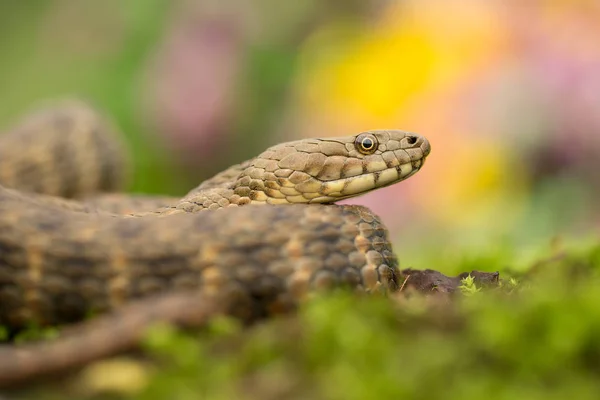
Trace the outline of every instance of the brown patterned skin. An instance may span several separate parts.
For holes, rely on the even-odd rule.
[[[68,198],[77,198],[91,195],[98,192],[121,191],[128,181],[128,164],[123,146],[116,134],[116,130],[110,121],[91,107],[80,101],[69,100],[61,102],[49,108],[43,108],[29,115],[18,125],[0,136],[0,185],[28,192],[40,193]]]
[[[426,138],[416,134],[397,130],[373,130],[352,136],[321,139],[306,139],[273,146],[255,158],[233,167],[224,172],[226,180],[217,175],[214,182],[193,190],[179,202],[162,213],[192,212],[248,204],[269,204],[273,205],[322,203],[329,204],[344,199],[361,195],[369,191],[399,182],[415,174],[421,167],[430,151],[430,145]],[[360,141],[366,138],[374,145],[369,151],[362,150]]]
[[[0,187],[0,324],[16,331],[32,324],[40,326],[76,322],[91,314],[108,314],[74,329],[74,334],[50,343],[0,348],[0,385],[9,385],[41,374],[59,371],[134,346],[141,334],[138,329],[158,320],[166,320],[188,326],[200,326],[216,313],[224,312],[248,323],[274,314],[290,312],[314,290],[344,287],[368,293],[395,290],[399,285],[399,269],[385,229],[378,217],[364,207],[315,204],[306,203],[329,203],[403,180],[419,170],[430,151],[429,143],[421,136],[400,131],[371,131],[343,138],[311,139],[274,146],[256,158],[232,167],[201,185],[177,202],[149,213],[138,208],[171,200],[140,197],[141,203],[131,208],[107,211],[89,204],[42,195],[28,194]],[[127,213],[135,208],[136,215],[117,215],[115,211]],[[194,213],[219,208],[225,211]],[[112,203],[118,208],[119,200],[116,194]]]
[[[203,213],[196,215],[177,215],[161,218],[125,218],[53,209],[6,190],[0,190],[0,267],[0,325],[21,328],[33,323],[42,326],[78,321],[90,313],[101,313],[117,308],[135,298],[146,297],[162,292],[201,287],[206,293],[231,292],[243,299],[236,309],[237,316],[247,321],[267,314],[268,309],[287,308],[306,295],[310,287],[332,286],[343,283],[370,291],[395,283],[396,260],[381,222],[362,207],[323,206],[305,206],[271,207],[251,206],[232,209],[227,212]],[[268,220],[271,224],[256,224],[256,215]],[[255,301],[264,297],[266,303],[259,306]]]
[[[367,208],[356,206],[291,205],[284,207],[250,206],[233,208],[227,211],[140,218],[123,218],[78,212],[42,205],[10,191],[0,191],[0,244],[0,324],[17,329],[33,323],[40,325],[76,322],[88,315],[117,310],[138,297],[148,299],[121,312],[87,324],[73,335],[52,342],[0,349],[0,385],[13,385],[43,373],[59,371],[134,346],[141,336],[140,329],[158,320],[177,322],[185,326],[200,326],[213,314],[224,312],[248,323],[271,315],[290,312],[314,290],[347,287],[357,291],[376,292],[396,289],[399,284],[398,265],[384,226]],[[154,298],[161,293],[173,293],[165,298]],[[257,218],[270,224],[256,224]],[[194,304],[201,296],[202,304]]]
[[[139,214],[159,209],[159,213],[197,212],[202,210],[250,204],[331,203],[398,182],[411,176],[419,170],[430,151],[429,141],[417,134],[396,130],[376,130],[353,136],[321,139],[305,139],[273,146],[255,158],[231,167],[195,188],[180,200],[163,196],[154,196],[113,194],[97,196],[97,192],[110,192],[122,189],[126,181],[128,163],[112,124],[104,116],[80,101],[65,101],[53,107],[36,112],[7,134],[0,135],[0,185],[28,192],[71,198],[83,199],[82,211],[96,209],[119,214]],[[365,150],[359,140],[372,140],[373,148]],[[75,202],[66,202],[68,209],[78,208]]]
[[[148,212],[165,208],[180,201],[180,198],[168,196],[156,195],[133,194],[115,193],[103,193],[87,197],[76,203],[84,210],[94,210],[123,215]],[[69,208],[73,209],[74,205]]]

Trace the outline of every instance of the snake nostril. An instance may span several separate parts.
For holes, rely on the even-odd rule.
[[[416,144],[418,140],[417,137],[413,136],[408,136],[407,139],[408,144],[412,145]]]

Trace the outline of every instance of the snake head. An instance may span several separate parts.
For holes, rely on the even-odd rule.
[[[306,139],[284,143],[271,147],[251,161],[250,165],[241,173],[233,188],[236,195],[249,198],[252,203],[284,204],[299,203],[331,203],[344,199],[360,195],[375,189],[391,185],[414,175],[422,166],[430,151],[430,144],[426,138],[418,134],[397,130],[372,130],[352,136],[316,139]]]

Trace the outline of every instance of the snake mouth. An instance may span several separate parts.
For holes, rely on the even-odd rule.
[[[359,175],[352,177],[322,182],[319,192],[321,196],[310,199],[308,203],[331,203],[364,194],[375,189],[386,187],[397,183],[410,177],[420,170],[423,164],[424,159],[419,159],[392,167],[381,170]]]

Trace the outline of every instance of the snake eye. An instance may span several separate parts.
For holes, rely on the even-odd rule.
[[[378,144],[377,138],[371,134],[364,133],[357,136],[355,140],[355,146],[358,151],[363,154],[367,155],[372,154],[377,150]]]

